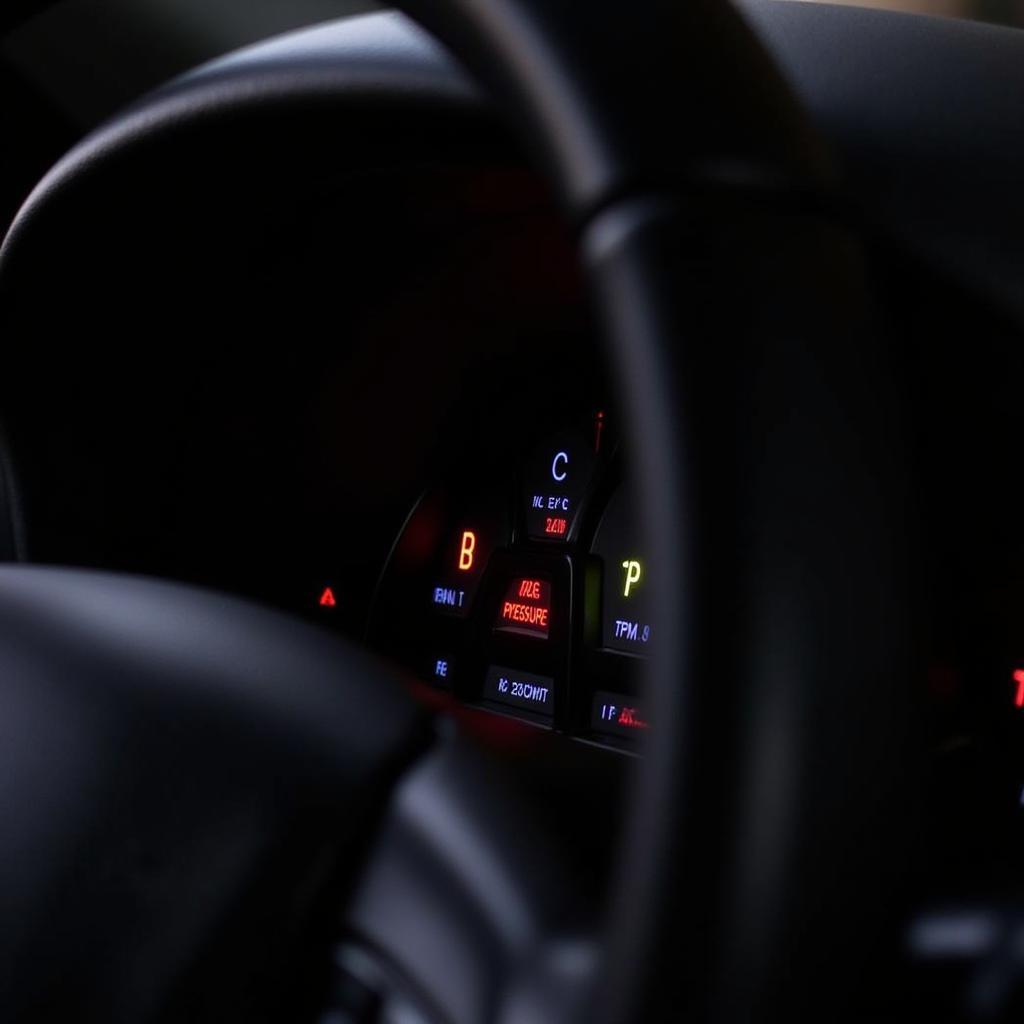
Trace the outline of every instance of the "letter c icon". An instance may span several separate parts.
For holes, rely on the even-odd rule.
[[[569,462],[569,457],[567,453],[560,451],[555,456],[553,460],[551,470],[553,479],[557,482],[561,482],[565,480],[567,476],[567,469],[559,467],[567,467]]]

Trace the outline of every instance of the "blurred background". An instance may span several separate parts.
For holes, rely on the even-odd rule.
[[[293,28],[384,7],[369,0],[5,0],[0,5],[0,64],[8,73],[23,76],[78,126],[89,128],[149,88],[197,64],[244,45]],[[1024,0],[856,0],[861,5],[1024,26]]]
[[[0,234],[25,196],[46,169],[82,135],[150,89],[199,64],[230,51],[287,30],[381,8],[369,0],[0,0],[0,138],[4,139],[4,160],[0,162]],[[1024,0],[858,0],[859,5],[1024,26]],[[742,3],[757,3],[763,0],[737,0]]]
[[[1024,0],[855,0],[830,0],[854,6],[879,8],[909,12],[962,18],[1024,27]],[[790,2],[809,2],[809,0],[790,0]]]

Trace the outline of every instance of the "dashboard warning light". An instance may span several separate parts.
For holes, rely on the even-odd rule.
[[[622,707],[617,720],[618,725],[628,729],[645,730],[649,728],[649,723],[640,716],[637,708],[633,707]]]
[[[1013,680],[1016,685],[1016,690],[1014,700],[1015,706],[1019,709],[1024,709],[1024,669],[1018,669],[1013,672]]]
[[[461,544],[459,555],[458,567],[460,571],[470,571],[474,564],[476,541],[476,536],[474,532],[467,530],[462,533]]]
[[[636,560],[627,560],[622,562],[622,567],[625,571],[624,588],[623,596],[628,598],[633,587],[640,583],[642,575],[642,567],[640,562]]]
[[[328,586],[323,591],[319,599],[319,605],[322,607],[335,607],[337,602],[332,588]]]
[[[549,633],[551,602],[551,585],[549,581],[533,578],[516,578],[511,581],[500,609],[496,628],[534,635],[546,639]]]
[[[567,531],[567,519],[559,517],[557,518],[545,517],[545,534],[552,536],[564,536]]]

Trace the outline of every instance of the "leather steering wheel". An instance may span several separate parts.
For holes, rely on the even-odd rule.
[[[575,229],[623,413],[664,638],[645,680],[653,730],[632,782],[613,892],[597,927],[572,917],[571,879],[478,757],[445,722],[432,720],[360,652],[276,613],[183,586],[118,576],[27,567],[0,569],[0,920],[0,1007],[6,1020],[291,1020],[333,1005],[340,1021],[402,1004],[436,1020],[776,1020],[813,1013],[836,1020],[854,1005],[887,911],[906,836],[906,701],[913,648],[906,469],[884,344],[870,322],[860,251],[827,157],[780,77],[736,11],[716,0],[573,3],[569,0],[409,0],[400,5],[447,44],[496,98],[545,171]],[[321,964],[346,934],[336,990],[324,991]],[[545,864],[543,883],[523,866]]]

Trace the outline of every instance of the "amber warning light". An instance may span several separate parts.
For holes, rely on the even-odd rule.
[[[548,637],[550,622],[551,587],[549,581],[533,578],[518,578],[513,580],[507,590],[500,609],[497,628],[544,638]]]
[[[458,570],[465,572],[472,570],[474,564],[477,540],[476,535],[473,531],[467,530],[462,533],[460,544],[458,562]]]

